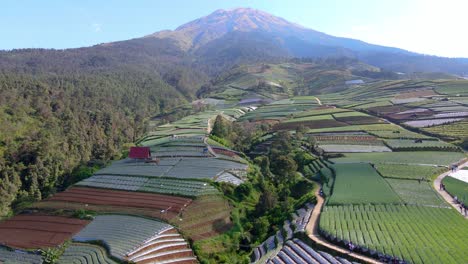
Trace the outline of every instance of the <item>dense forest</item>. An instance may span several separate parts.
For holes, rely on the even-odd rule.
[[[132,142],[145,131],[144,122],[150,116],[160,113],[162,109],[168,109],[187,102],[186,97],[162,79],[142,72],[128,70],[94,74],[70,74],[66,75],[44,74],[0,73],[0,80],[0,168],[0,215],[9,214],[11,202],[18,205],[26,201],[41,199],[53,194],[57,189],[77,180],[71,177],[81,174],[80,167],[85,168],[89,165],[97,165],[119,156],[123,144]]]

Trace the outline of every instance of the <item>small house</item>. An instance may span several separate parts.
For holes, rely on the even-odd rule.
[[[151,152],[149,147],[131,147],[130,150],[129,154],[129,158],[134,159],[139,159],[144,160],[151,159]]]

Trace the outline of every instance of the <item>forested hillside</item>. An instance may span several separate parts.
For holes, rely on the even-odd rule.
[[[78,73],[65,75],[59,74],[24,74],[8,72],[0,74],[0,159],[0,215],[8,214],[10,204],[18,196],[18,202],[44,198],[55,192],[57,188],[72,181],[71,174],[74,169],[77,176],[80,172],[78,167],[94,160],[103,162],[119,155],[123,143],[132,142],[143,133],[145,119],[154,114],[160,113],[162,109],[167,109],[187,102],[183,95],[161,79],[156,76],[137,71],[123,70],[97,74]]]

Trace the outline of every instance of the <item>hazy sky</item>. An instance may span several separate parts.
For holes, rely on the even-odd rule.
[[[454,57],[468,57],[468,0],[303,0],[118,0],[112,1],[88,0],[1,0],[0,31],[0,49],[27,48],[66,48],[86,46],[100,43],[140,37],[164,29],[173,29],[182,24],[222,8],[249,7],[260,9],[310,28],[334,35],[355,38],[371,43],[397,47],[426,54]]]

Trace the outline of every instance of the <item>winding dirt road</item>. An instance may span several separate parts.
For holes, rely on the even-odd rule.
[[[314,208],[308,223],[306,227],[306,231],[309,237],[316,243],[336,251],[350,256],[363,262],[368,263],[377,264],[381,264],[383,263],[374,259],[351,251],[333,244],[329,242],[319,235],[318,230],[318,226],[320,214],[324,203],[324,199],[319,195],[319,191],[321,186],[318,182],[313,182],[319,186],[315,191],[315,194],[317,198],[317,203]]]

